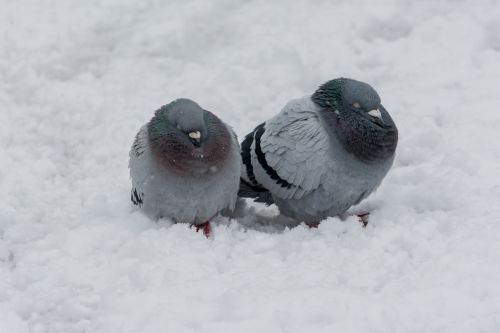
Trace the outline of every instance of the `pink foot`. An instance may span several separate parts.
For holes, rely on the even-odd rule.
[[[210,221],[206,221],[206,222],[199,224],[195,226],[197,232],[201,229],[204,235],[205,235],[208,239],[211,234],[211,228]]]
[[[363,224],[363,227],[366,227],[369,221],[369,217],[370,213],[364,213],[360,214],[357,214],[357,215],[359,222]]]
[[[319,224],[320,223],[315,222],[311,222],[309,223],[305,223],[310,229],[314,228],[318,228]]]

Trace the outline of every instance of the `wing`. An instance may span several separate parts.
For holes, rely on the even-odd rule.
[[[329,146],[329,138],[318,117],[316,107],[308,96],[288,103],[278,115],[255,129],[251,152],[253,170],[257,183],[274,195],[286,199],[292,198],[299,199],[318,188],[322,178],[327,170],[327,157]]]
[[[147,126],[143,125],[137,134],[132,145],[129,155],[130,158],[129,163],[130,175],[132,183],[131,200],[134,205],[142,206],[144,197],[143,186],[147,178],[150,173],[149,148],[147,141]]]

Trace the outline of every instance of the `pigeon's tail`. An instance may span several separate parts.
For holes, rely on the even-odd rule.
[[[137,189],[135,188],[133,188],[131,192],[131,200],[134,205],[139,205],[137,206],[141,207],[143,203],[143,193],[137,192]]]
[[[252,198],[256,202],[266,203],[264,204],[270,205],[274,203],[272,196],[270,192],[264,188],[259,186],[255,186],[249,183],[242,178],[240,178],[240,185],[238,193],[238,197],[248,198]]]
[[[241,155],[243,164],[242,175],[240,178],[240,184],[238,196],[248,198],[253,198],[257,202],[262,202],[269,205],[274,203],[270,192],[257,181],[253,170],[252,159],[252,152],[255,132],[264,126],[264,123],[258,126],[251,132],[247,135],[241,144]]]

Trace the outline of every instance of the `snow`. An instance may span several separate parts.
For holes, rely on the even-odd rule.
[[[272,1],[137,1],[127,0],[99,1],[2,1],[0,15],[0,143],[2,147],[0,175],[0,332],[263,332],[500,332],[500,187],[499,164],[500,2],[492,0],[464,1]],[[399,127],[400,138],[395,165],[377,192],[355,209],[371,209],[370,223],[364,230],[353,216],[344,221],[330,217],[316,229],[287,224],[276,217],[277,208],[252,205],[239,219],[216,218],[213,239],[207,239],[184,224],[152,223],[129,203],[128,152],[135,134],[159,106],[179,97],[190,97],[234,126],[240,138],[259,123],[279,111],[288,100],[312,93],[319,84],[341,75],[372,83]]]

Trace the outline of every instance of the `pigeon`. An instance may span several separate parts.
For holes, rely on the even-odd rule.
[[[314,227],[322,220],[331,216],[343,216],[350,207],[357,204],[377,189],[393,164],[398,138],[398,131],[393,120],[381,103],[379,95],[369,84],[348,78],[337,78],[324,83],[312,95],[289,101],[278,114],[258,126],[244,138],[241,147],[242,169],[238,196],[269,204],[276,204],[281,214]]]
[[[208,237],[211,230],[209,221],[220,212],[227,209],[230,211],[234,208],[237,197],[241,165],[239,144],[236,135],[232,129],[211,112],[203,109],[193,101],[185,98],[175,100],[156,111],[152,119],[139,129],[130,151],[129,169],[132,184],[131,197],[132,203],[138,206],[150,219],[168,218],[176,223],[183,222],[193,224]]]

